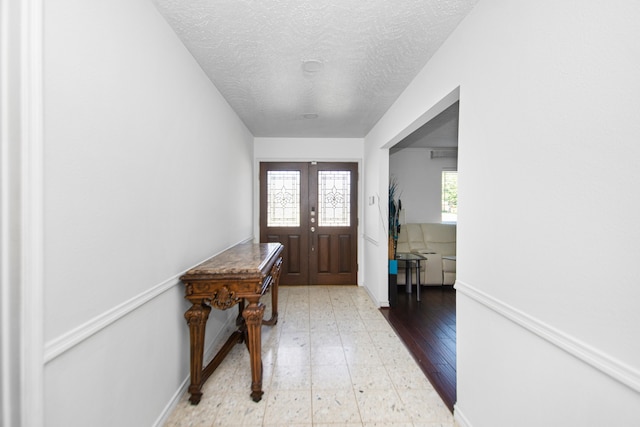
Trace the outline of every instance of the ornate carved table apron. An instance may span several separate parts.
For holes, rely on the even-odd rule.
[[[190,369],[191,381],[189,389],[191,404],[198,404],[202,395],[201,389],[203,384],[219,365],[235,344],[245,341],[250,354],[251,374],[251,398],[256,402],[260,401],[263,394],[262,385],[261,324],[274,325],[277,321],[277,306],[278,282],[282,261],[283,246],[279,243],[246,243],[237,245],[187,271],[180,279],[186,287],[185,298],[192,303],[192,307],[186,311],[185,315],[190,331]],[[239,313],[236,322],[239,327],[231,336],[209,364],[203,370],[203,360],[205,328],[211,308],[226,310],[235,305],[239,305]],[[272,298],[272,317],[267,321],[263,320],[265,307],[259,299],[271,289]]]

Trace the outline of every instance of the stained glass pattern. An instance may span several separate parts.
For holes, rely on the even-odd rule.
[[[350,183],[351,175],[350,171],[318,171],[318,212],[319,210],[318,222],[319,226],[334,227],[346,227],[350,226]]]
[[[300,227],[300,171],[267,171],[267,227]]]

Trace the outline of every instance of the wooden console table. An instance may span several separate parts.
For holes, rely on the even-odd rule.
[[[202,395],[201,389],[203,384],[219,365],[235,344],[245,341],[250,353],[251,375],[251,397],[256,402],[260,401],[263,394],[262,384],[261,335],[261,324],[274,325],[277,321],[278,282],[281,269],[283,246],[279,243],[247,243],[237,245],[187,271],[180,279],[186,287],[185,298],[192,303],[192,307],[186,311],[185,315],[190,331],[190,369],[191,381],[189,389],[191,404],[198,404]],[[205,328],[211,308],[226,310],[235,305],[239,305],[239,314],[236,322],[239,327],[231,336],[209,364],[203,370],[203,360]],[[265,307],[259,299],[271,289],[272,298],[272,317],[267,321],[263,320]]]

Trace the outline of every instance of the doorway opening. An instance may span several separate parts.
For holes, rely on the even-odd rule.
[[[389,175],[397,182],[402,194],[402,204],[404,212],[400,211],[400,226],[411,223],[457,223],[458,130],[459,120],[459,90],[456,89],[435,105],[396,138],[398,142],[389,149]],[[423,302],[417,302],[411,294],[405,294],[405,285],[398,286],[398,304],[382,312],[413,354],[425,374],[451,411],[457,399],[457,353],[455,288],[451,285],[423,286]],[[450,182],[455,172],[455,183]],[[444,177],[450,178],[446,183]]]

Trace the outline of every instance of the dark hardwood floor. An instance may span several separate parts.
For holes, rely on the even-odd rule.
[[[451,411],[456,400],[456,290],[451,286],[422,286],[421,291],[421,302],[416,301],[415,285],[412,295],[405,293],[404,285],[398,286],[397,302],[393,307],[381,309],[382,313],[403,341],[425,374]]]

